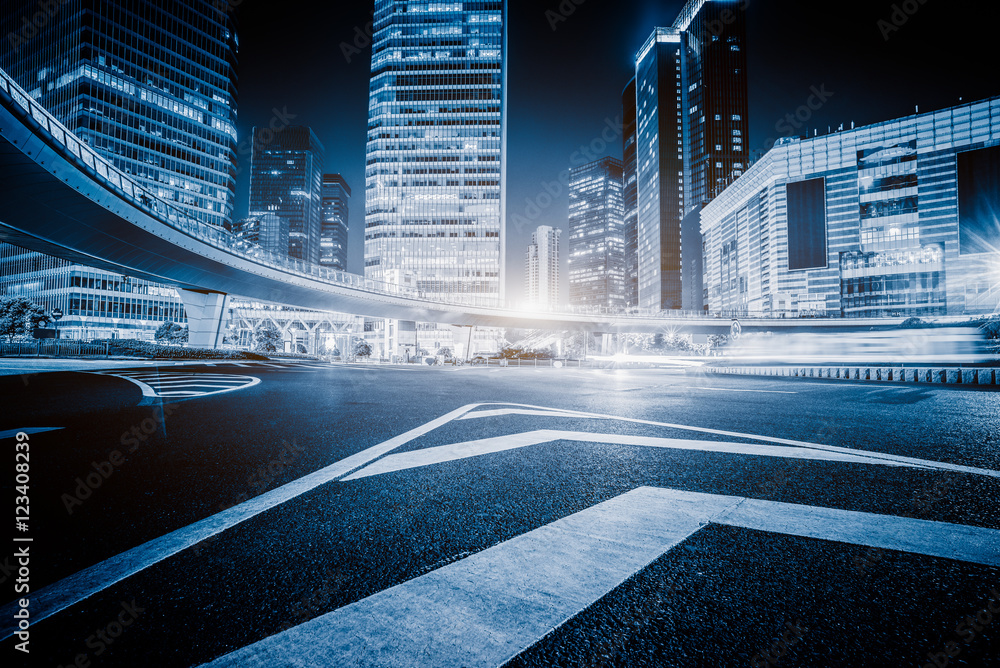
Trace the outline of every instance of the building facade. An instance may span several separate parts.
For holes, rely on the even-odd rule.
[[[996,313],[1000,304],[1000,96],[939,111],[911,116],[815,138],[783,140],[702,211],[701,228],[704,239],[705,282],[710,310],[788,316],[898,317]]]
[[[553,308],[559,306],[560,278],[560,270],[559,247],[561,230],[546,226],[539,226],[532,236],[532,242],[527,248],[525,267],[525,301],[531,307]]]
[[[625,252],[623,189],[623,163],[618,159],[606,157],[570,170],[568,259],[569,303],[573,306],[590,306],[619,308],[625,306]]]
[[[235,189],[238,39],[234,13],[224,13],[204,0],[170,0],[159,3],[134,3],[121,0],[65,0],[32,37],[11,44],[0,53],[0,66],[81,140],[157,196],[205,223],[221,226],[232,217]],[[150,337],[157,326],[165,320],[184,321],[184,310],[173,289],[3,245],[0,249],[0,293],[26,296],[50,309],[60,308],[65,315],[58,325],[64,337]],[[20,20],[39,11],[39,3],[22,0],[0,1],[0,35],[20,35]]]
[[[325,151],[312,129],[304,126],[289,126],[277,131],[254,127],[251,160],[251,171],[249,212],[251,217],[272,213],[285,219],[288,224],[288,245],[285,251],[288,256],[312,263],[319,263],[321,255],[322,203],[323,171]]]
[[[638,232],[637,147],[636,102],[636,82],[634,77],[625,88],[622,95],[623,119],[623,197],[624,219],[623,232],[625,240],[624,246],[625,294],[626,307],[637,306],[639,302],[638,293]]]
[[[340,174],[324,174],[322,186],[322,216],[320,238],[321,251],[319,263],[343,271],[347,269],[348,234],[349,230],[349,199],[351,195],[351,189]]]
[[[366,175],[365,276],[386,281],[394,270],[412,275],[419,290],[433,299],[494,307],[503,303],[504,232],[506,55],[506,2],[481,0],[461,3],[415,3],[404,0],[375,0]]]
[[[745,144],[748,135],[747,102],[744,0],[689,0],[671,28],[656,28],[636,57],[637,211],[638,305],[655,309],[700,309],[702,305],[685,298],[683,286],[683,258],[701,256],[700,241],[682,233],[682,220],[699,206],[710,201],[745,170],[748,161]]]
[[[224,226],[236,236],[248,243],[259,246],[269,251],[283,255],[287,254],[289,235],[289,225],[287,219],[272,213],[265,213],[241,219],[229,225]]]

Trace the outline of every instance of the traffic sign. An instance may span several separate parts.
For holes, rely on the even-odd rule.
[[[734,320],[731,326],[731,335],[732,339],[736,340],[740,338],[742,331],[742,326],[738,320]]]

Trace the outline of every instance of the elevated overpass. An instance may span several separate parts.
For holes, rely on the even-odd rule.
[[[174,286],[179,290],[187,312],[192,344],[215,347],[222,339],[229,295],[311,309],[452,325],[632,333],[661,332],[672,329],[703,333],[728,333],[732,321],[727,317],[668,313],[533,312],[435,301],[415,290],[384,283],[272,253],[241,240],[223,230],[191,218],[183,210],[155,196],[80,141],[0,69],[0,240],[78,263]],[[894,326],[902,319],[822,319],[812,320],[755,318],[742,320],[743,331],[795,329],[831,329],[860,330]]]

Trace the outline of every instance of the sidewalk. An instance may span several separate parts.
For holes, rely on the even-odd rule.
[[[195,364],[202,364],[219,360],[148,360],[140,358],[82,359],[24,358],[0,358],[0,376],[21,375],[39,373],[65,371],[95,371],[99,370],[148,366],[162,367]]]

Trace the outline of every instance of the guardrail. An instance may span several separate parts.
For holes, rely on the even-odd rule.
[[[746,366],[732,367],[713,367],[705,366],[700,370],[708,373],[728,375],[760,376],[838,380],[888,382],[914,384],[939,384],[989,386],[997,386],[1000,382],[1000,370],[993,368],[961,368],[936,366],[926,367],[876,366],[801,366],[767,367]]]
[[[0,356],[5,357],[109,357],[109,343],[91,343],[48,339],[44,340],[4,343],[0,343]]]

